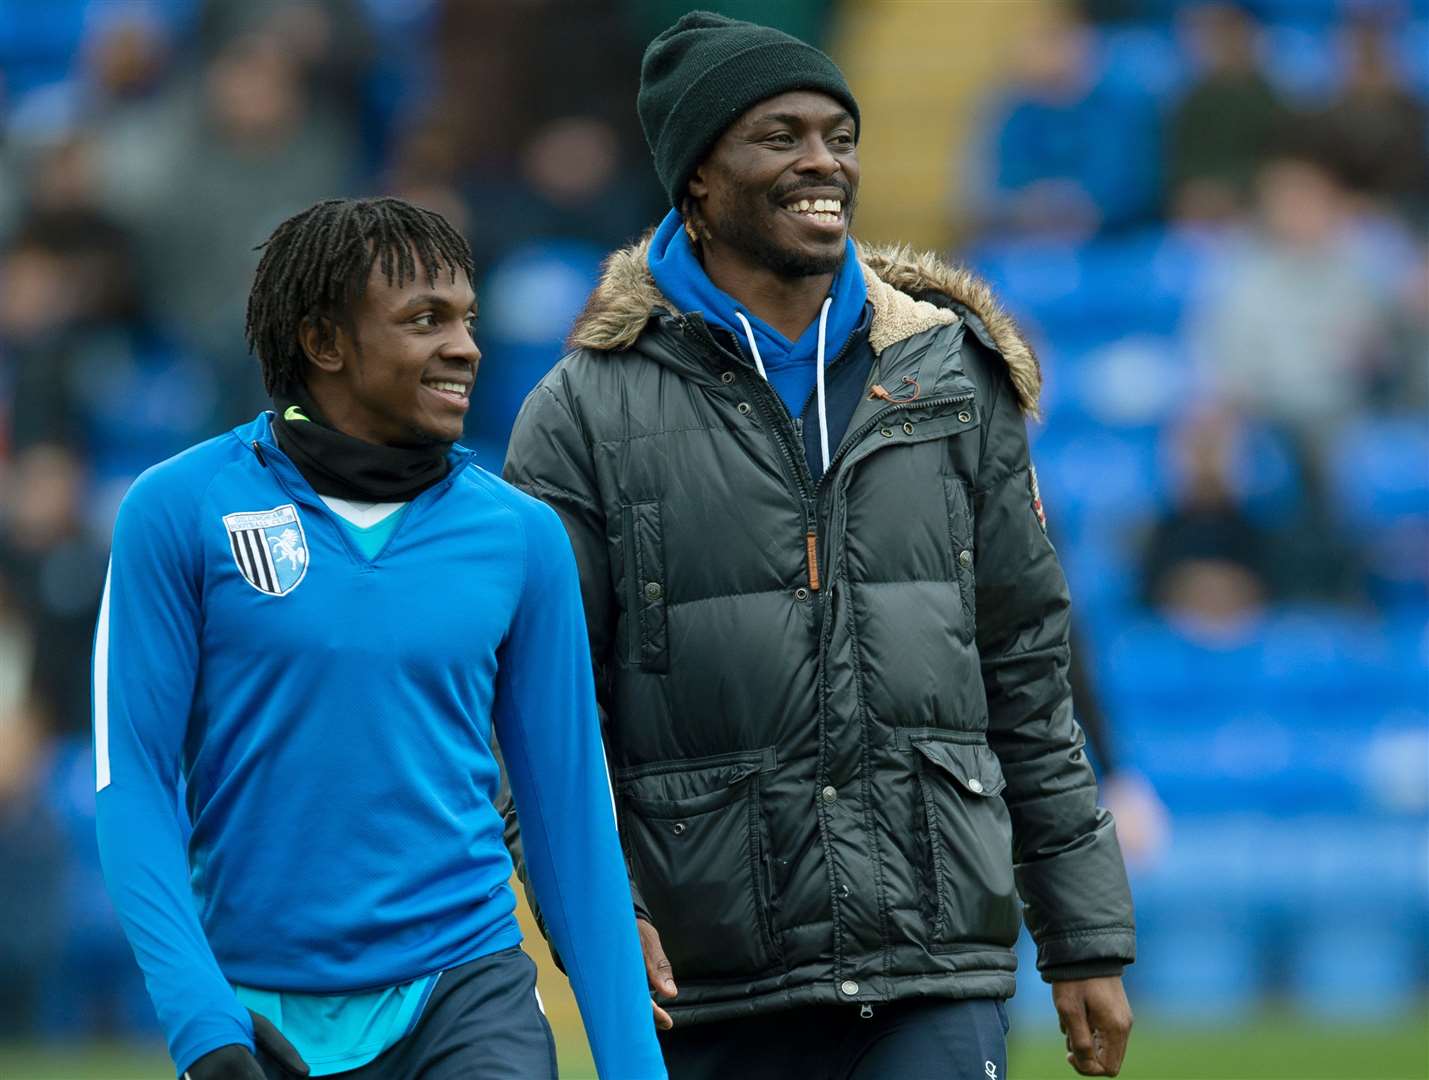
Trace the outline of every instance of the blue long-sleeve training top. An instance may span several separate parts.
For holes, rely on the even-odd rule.
[[[147,982],[178,1071],[222,1044],[253,1044],[250,1020],[230,985],[330,994],[396,985],[514,945],[520,940],[501,820],[492,803],[498,782],[493,732],[504,752],[536,893],[570,979],[602,1078],[664,1078],[599,734],[577,571],[565,532],[553,511],[475,466],[466,450],[453,449],[450,475],[412,501],[381,552],[368,559],[276,445],[267,415],[160,464],[139,477],[120,508],[96,638],[93,677],[99,845],[108,888]],[[182,774],[193,836],[185,853],[176,806]]]

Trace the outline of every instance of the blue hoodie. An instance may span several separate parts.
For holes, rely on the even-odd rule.
[[[520,940],[500,817],[492,804],[499,780],[492,734],[504,751],[537,894],[581,1009],[602,1078],[664,1078],[625,868],[618,844],[594,698],[577,570],[565,532],[555,512],[473,465],[466,450],[454,448],[448,477],[413,500],[380,553],[367,558],[277,445],[267,415],[158,465],[138,478],[119,511],[95,644],[94,712],[99,846],[109,890],[149,987],[179,1073],[220,1045],[253,1043],[250,1019],[229,984],[328,995],[393,986],[508,948]],[[175,807],[179,774],[185,778],[192,837],[186,857]]]
[[[683,313],[700,312],[708,325],[733,332],[747,358],[752,359],[745,330],[734,313],[742,313],[751,325],[769,381],[794,417],[800,417],[815,385],[819,319],[815,319],[796,341],[791,341],[716,286],[706,274],[683,227],[683,220],[677,210],[671,210],[660,224],[650,244],[647,260],[653,277],[661,292]],[[825,363],[833,361],[863,319],[867,291],[852,239],[831,288],[832,304],[826,326]]]

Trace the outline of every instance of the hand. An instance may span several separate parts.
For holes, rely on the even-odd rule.
[[[244,1045],[235,1044],[222,1047],[200,1058],[186,1071],[183,1080],[266,1080],[264,1072],[255,1057]],[[265,1016],[249,1010],[257,1045],[290,1074],[300,1077],[309,1076],[309,1067],[294,1047]]]
[[[1053,982],[1052,987],[1053,1000],[1068,1049],[1067,1061],[1082,1075],[1115,1077],[1120,1072],[1134,1018],[1119,975],[1107,977]]]
[[[650,988],[657,994],[666,998],[677,997],[678,990],[673,978],[671,965],[663,949],[659,935],[653,925],[641,917],[637,917],[636,922]],[[658,1029],[669,1030],[674,1026],[672,1017],[652,999],[655,1023]]]

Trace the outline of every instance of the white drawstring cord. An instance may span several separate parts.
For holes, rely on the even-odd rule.
[[[824,373],[827,317],[832,305],[832,298],[828,296],[823,303],[820,314],[817,343],[816,398],[819,424],[821,457],[824,471],[828,469],[830,458]],[[745,330],[756,368],[760,376],[768,383],[768,378],[750,322],[741,311],[734,312]]]
[[[831,308],[832,298],[828,297],[824,301],[820,315],[818,335],[816,379],[816,395],[818,415],[820,427],[820,442],[823,471],[827,472],[830,461],[825,386],[825,350],[827,317]]]
[[[736,318],[740,320],[746,332],[748,342],[750,346],[756,368],[761,378],[768,382],[768,378],[753,332],[751,324],[742,312],[735,311]]]

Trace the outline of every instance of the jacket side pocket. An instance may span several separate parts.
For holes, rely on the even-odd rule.
[[[932,915],[930,928],[933,948],[985,943],[1008,946],[1015,942],[1022,921],[1013,877],[1010,815],[1000,796],[1006,786],[999,760],[980,735],[927,728],[900,729],[896,734],[897,747],[913,752],[919,795],[915,832],[926,836],[933,895],[924,912]]]
[[[760,792],[760,774],[774,770],[777,761],[773,748],[659,764],[618,772],[616,783],[624,836],[630,855],[631,870],[678,979],[699,982],[761,974],[779,965],[779,950],[770,920],[770,901],[764,863],[766,855]]]

